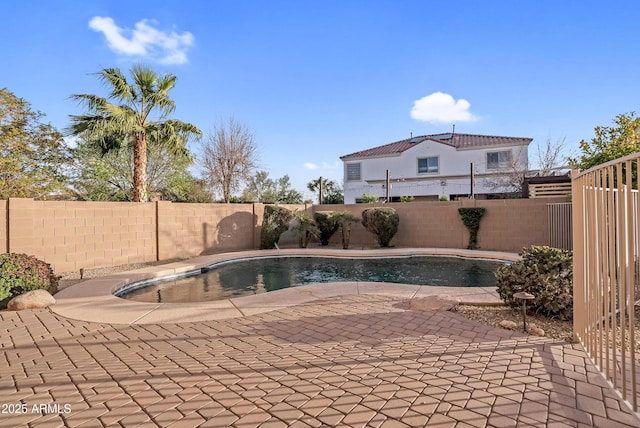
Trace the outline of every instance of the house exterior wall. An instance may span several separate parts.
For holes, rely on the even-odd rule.
[[[526,170],[528,166],[528,149],[526,145],[512,146],[493,146],[474,149],[458,149],[439,142],[426,140],[399,154],[382,157],[372,157],[344,160],[344,185],[345,203],[355,203],[364,193],[382,198],[386,196],[386,171],[389,170],[391,181],[390,197],[410,196],[421,197],[428,196],[435,197],[455,195],[468,195],[470,191],[470,163],[474,165],[475,184],[474,188],[475,194],[492,193],[503,193],[511,191],[500,184],[496,177],[516,170]],[[501,169],[487,169],[487,153],[511,150],[512,160],[508,168]],[[439,157],[439,169],[437,173],[418,173],[418,158]],[[361,163],[361,180],[347,180],[347,164]]]

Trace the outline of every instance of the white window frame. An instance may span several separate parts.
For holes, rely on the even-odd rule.
[[[350,163],[346,163],[345,168],[345,181],[361,181],[362,179],[362,163],[360,162],[354,162]],[[351,170],[350,172],[350,168],[354,168],[357,167],[357,178],[353,178],[352,175],[356,175]]]
[[[439,172],[439,156],[427,156],[429,157],[425,157],[417,158],[417,173],[420,174],[438,174]],[[429,159],[435,159],[437,164],[436,166],[436,170],[435,171],[429,170]],[[427,164],[427,171],[420,171],[420,161],[422,160],[426,160]]]
[[[504,169],[508,168],[511,164],[512,158],[513,157],[512,150],[508,149],[510,150],[492,151],[486,153],[486,166],[487,170],[497,170]],[[489,155],[497,155],[498,159],[495,163],[490,162]],[[506,158],[503,160],[500,159],[500,154],[504,154],[502,153],[506,153]]]

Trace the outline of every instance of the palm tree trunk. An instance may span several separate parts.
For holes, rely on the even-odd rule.
[[[147,161],[147,141],[146,134],[143,132],[136,133],[134,148],[133,159],[134,163],[133,180],[134,202],[145,202],[148,200],[147,191],[147,179],[146,175]]]

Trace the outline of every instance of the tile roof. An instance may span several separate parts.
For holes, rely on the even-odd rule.
[[[345,160],[355,158],[373,157],[399,154],[405,151],[419,143],[429,140],[438,142],[459,149],[514,145],[528,145],[534,139],[519,137],[491,136],[483,135],[451,133],[441,133],[414,137],[407,139],[341,156],[340,159]]]

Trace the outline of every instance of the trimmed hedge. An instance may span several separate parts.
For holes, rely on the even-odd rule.
[[[362,213],[362,223],[366,230],[374,234],[376,237],[378,244],[382,247],[389,247],[390,241],[397,232],[399,223],[399,216],[394,208],[387,207],[366,208]]]
[[[261,234],[261,249],[271,249],[275,248],[281,234],[288,230],[290,221],[293,219],[294,215],[289,209],[279,206],[273,205],[266,205],[264,208],[264,213]]]
[[[470,234],[469,239],[468,249],[477,249],[477,236],[480,224],[480,221],[486,211],[486,208],[476,207],[471,207],[469,208],[459,208],[458,210],[464,224],[467,228]]]
[[[318,211],[314,213],[314,217],[315,223],[319,230],[319,236],[322,246],[327,246],[331,237],[338,230],[339,226],[336,220],[335,211]]]

